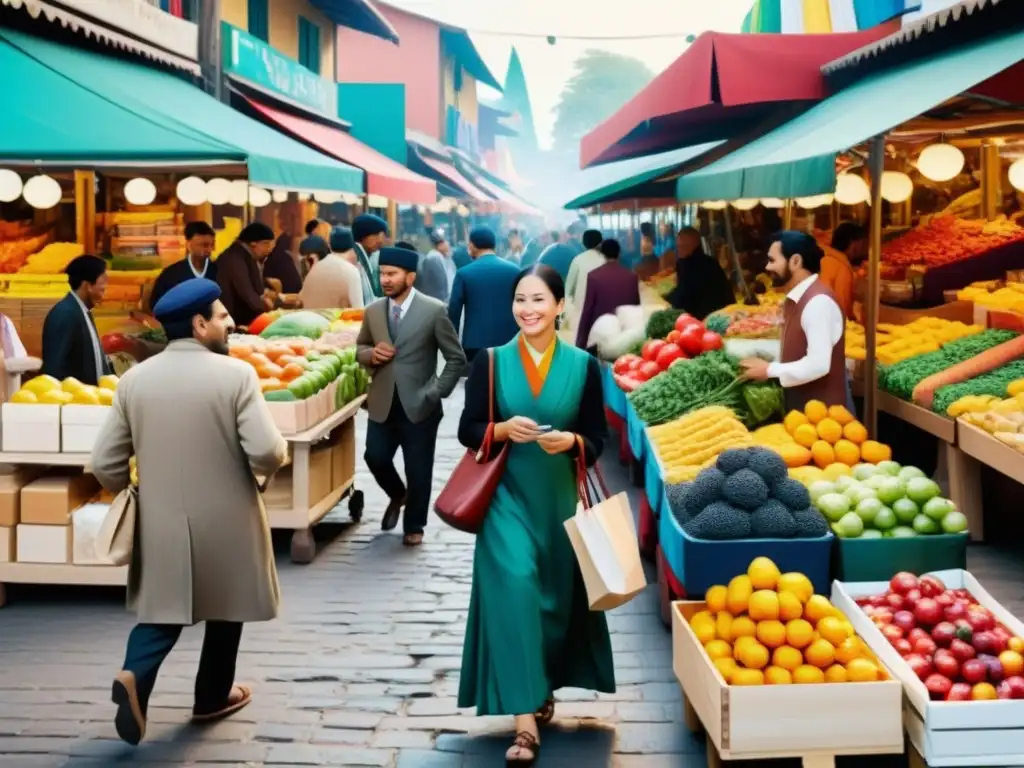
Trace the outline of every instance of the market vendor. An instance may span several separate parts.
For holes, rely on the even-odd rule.
[[[148,305],[151,312],[161,297],[174,286],[193,278],[205,278],[213,281],[217,279],[217,265],[211,259],[215,243],[215,233],[212,227],[204,221],[194,221],[188,223],[185,228],[187,251],[185,258],[164,268],[156,280],[149,297]]]
[[[244,228],[235,242],[222,253],[218,260],[217,281],[222,291],[221,301],[227,308],[237,327],[248,326],[251,321],[264,312],[274,309],[276,301],[269,291],[265,288],[262,267],[275,245],[274,231],[267,225],[259,222],[253,222]]]
[[[776,236],[769,250],[766,271],[771,275],[775,285],[788,291],[782,309],[783,317],[780,360],[771,363],[759,358],[749,358],[740,362],[747,378],[758,381],[776,378],[785,390],[786,409],[802,409],[809,400],[819,400],[829,405],[845,404],[853,410],[845,364],[845,319],[830,289],[818,278],[824,253],[812,236],[799,231],[784,231]]]
[[[702,321],[710,314],[734,303],[735,297],[732,287],[721,265],[711,256],[704,252],[700,232],[691,226],[680,230],[676,237],[676,286],[665,298],[674,308],[682,310]]]
[[[853,221],[844,221],[834,229],[830,248],[824,248],[820,277],[821,281],[831,290],[844,316],[849,319],[854,319],[854,270],[866,259],[868,242],[866,229]]]

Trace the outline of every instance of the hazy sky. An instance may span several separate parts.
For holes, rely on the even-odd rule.
[[[565,83],[573,74],[573,62],[587,49],[594,48],[633,56],[643,61],[657,74],[686,49],[685,36],[711,30],[737,33],[743,18],[752,5],[752,0],[592,0],[408,0],[387,0],[388,4],[466,28],[470,31],[479,51],[499,81],[503,80],[512,44],[516,46],[522,60],[533,106],[535,122],[542,145],[548,146],[554,117],[552,112]],[[674,38],[619,41],[585,41],[559,40],[553,47],[543,39],[509,36],[508,33],[534,33],[548,35],[634,36],[679,33]],[[489,89],[485,89],[485,97],[497,96]],[[507,34],[486,34],[480,31],[501,32]]]

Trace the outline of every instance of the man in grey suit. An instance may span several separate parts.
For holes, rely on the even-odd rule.
[[[390,500],[382,521],[382,530],[394,530],[403,507],[404,545],[421,545],[428,517],[437,431],[442,415],[441,400],[452,393],[466,365],[466,358],[443,303],[414,290],[418,258],[416,252],[386,246],[380,250],[380,282],[385,297],[367,306],[357,340],[358,362],[370,369],[373,377],[367,400],[369,416],[365,460],[381,488],[388,494]],[[394,455],[402,448],[407,483],[403,483],[394,465]],[[446,361],[439,377],[436,372],[439,351]]]
[[[432,230],[429,235],[432,248],[425,256],[421,257],[415,284],[416,290],[447,304],[455,274],[456,268],[449,255],[449,245],[445,239],[443,232],[439,230]]]

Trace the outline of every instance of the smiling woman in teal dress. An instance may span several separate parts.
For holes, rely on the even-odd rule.
[[[494,350],[495,442],[511,442],[505,471],[476,542],[470,607],[463,654],[458,706],[476,707],[478,715],[515,715],[516,738],[506,755],[507,766],[530,766],[540,752],[539,728],[554,716],[554,691],[565,686],[610,693],[615,691],[611,646],[604,613],[590,611],[580,571],[563,523],[575,514],[578,498],[576,472],[577,437],[582,438],[587,466],[592,466],[600,455],[607,432],[598,363],[589,354],[557,339],[555,320],[563,308],[564,284],[552,268],[536,264],[521,273],[514,290],[512,311],[521,332],[509,343]],[[480,447],[488,424],[489,371],[487,355],[477,355],[467,383],[466,404],[459,426],[459,442],[474,451]]]

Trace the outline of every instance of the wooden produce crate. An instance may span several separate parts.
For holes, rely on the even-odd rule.
[[[836,581],[833,586],[832,600],[834,605],[845,613],[861,637],[903,687],[906,697],[903,713],[903,721],[911,743],[911,766],[980,768],[985,767],[1024,766],[1024,700],[945,702],[931,701],[925,685],[911,670],[866,614],[854,603],[857,597],[880,594],[888,588],[888,582],[861,582],[847,583]],[[933,573],[949,588],[964,588],[1013,634],[1024,637],[1024,624],[994,599],[968,571],[948,570]]]
[[[979,462],[995,469],[1004,475],[1020,483],[1024,483],[1024,454],[1010,446],[1001,442],[985,431],[959,418],[958,423],[958,449]]]
[[[689,626],[689,620],[696,612],[707,609],[705,602],[673,602],[673,669],[686,697],[686,724],[695,732],[702,727],[707,736],[708,767],[715,768],[721,761],[801,758],[804,768],[834,768],[836,756],[847,755],[902,754],[904,750],[903,728],[901,720],[902,686],[896,680],[862,683],[736,687],[727,685],[704,651],[698,639]]]

